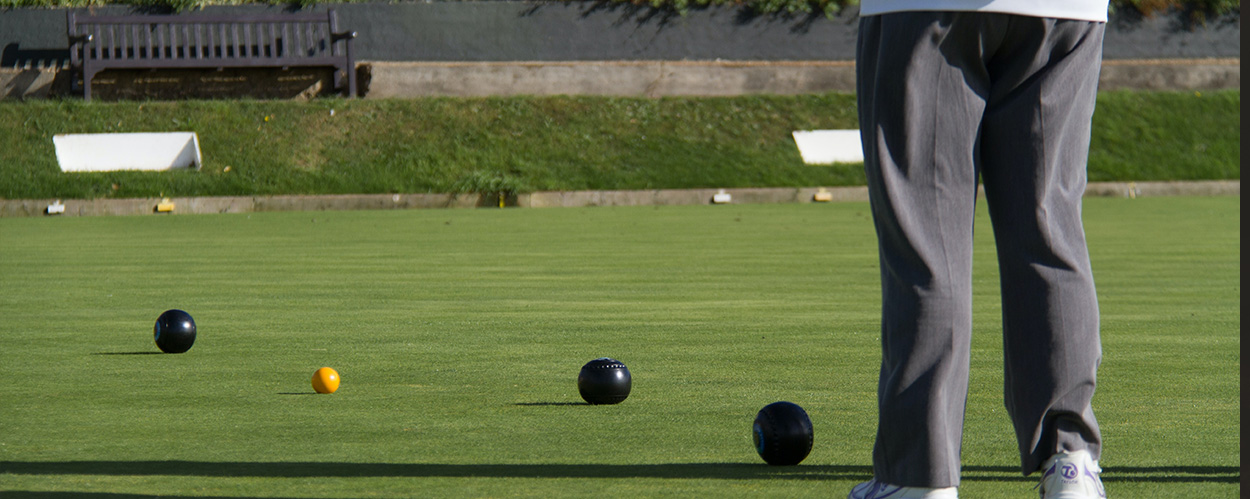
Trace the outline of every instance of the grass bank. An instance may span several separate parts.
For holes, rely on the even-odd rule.
[[[839,186],[863,184],[863,173],[858,165],[814,166],[803,164],[790,135],[793,130],[857,128],[854,96],[843,94],[664,99],[583,97],[438,98],[402,100],[224,101],[147,102],[17,101],[0,103],[0,197],[12,199],[313,194],[529,191],[554,190]],[[1089,168],[1093,181],[1203,180],[1240,178],[1240,91],[1204,92],[1109,92],[1100,94]],[[205,160],[202,171],[160,172],[62,173],[57,165],[52,137],[59,133],[197,131]]]

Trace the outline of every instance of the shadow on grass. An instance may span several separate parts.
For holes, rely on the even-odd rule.
[[[1240,483],[1240,468],[1232,466],[1175,466],[1153,467],[1104,467],[1100,478],[1104,482],[1196,483],[1200,482],[1221,483]],[[1019,481],[1036,482],[1039,475],[1022,476],[1019,467],[977,466],[963,466],[961,476],[962,481],[985,481],[996,482]]]
[[[764,479],[833,480],[860,480],[870,478],[870,466],[770,466],[765,464],[727,463],[654,464],[636,465],[592,464],[413,464],[379,463],[279,462],[115,461],[19,462],[1,461],[0,474],[150,476],[297,478],[394,477],[491,478],[650,478],[747,480]]]
[[[371,477],[511,478],[651,478],[753,480],[763,479],[859,481],[871,478],[871,467],[827,465],[771,466],[761,463],[695,463],[659,464],[437,464],[281,462],[119,461],[17,462],[0,460],[0,474],[159,476],[316,478]],[[1168,466],[1164,467],[1105,467],[1102,479],[1106,482],[1151,482],[1170,483],[1193,482],[1240,483],[1240,468],[1231,466]],[[963,470],[964,481],[1033,481],[1037,478],[1021,476],[1017,466],[965,466]]]

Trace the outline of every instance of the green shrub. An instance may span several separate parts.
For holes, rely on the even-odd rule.
[[[452,192],[460,194],[479,194],[484,205],[491,205],[496,203],[501,207],[510,204],[514,204],[517,194],[531,190],[522,179],[505,172],[482,170],[473,170],[463,176],[452,185]]]
[[[858,5],[859,0],[565,0],[570,1],[615,4],[630,4],[683,13],[695,8],[714,6],[739,6],[759,14],[799,14],[833,16],[852,6]],[[108,5],[129,5],[137,7],[163,9],[178,12],[200,8],[211,5],[263,4],[270,5],[291,5],[305,7],[321,3],[339,3],[310,0],[72,0],[0,0],[0,8],[23,7],[78,7]],[[1111,11],[1134,10],[1144,15],[1175,14],[1189,21],[1201,23],[1208,19],[1228,14],[1239,14],[1240,0],[1111,0]],[[367,0],[339,0],[346,3],[362,2]]]

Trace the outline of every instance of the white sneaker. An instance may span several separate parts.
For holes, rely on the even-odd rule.
[[[1102,471],[1087,450],[1073,452],[1060,452],[1052,456],[1042,467],[1043,473],[1038,487],[1041,499],[1099,499],[1107,497],[1099,475]]]
[[[887,484],[874,479],[869,481],[861,483],[854,487],[848,496],[848,499],[957,499],[957,491],[956,487],[941,488],[903,487]]]

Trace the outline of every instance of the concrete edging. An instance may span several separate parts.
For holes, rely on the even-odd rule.
[[[754,188],[590,191],[552,191],[519,194],[508,202],[512,206],[530,208],[611,206],[663,206],[713,204],[713,196],[720,193],[730,194],[731,204],[813,203],[817,193],[828,193],[830,202],[867,202],[867,187]],[[321,211],[462,208],[497,206],[493,197],[474,194],[367,194],[363,195],[307,195],[212,197],[181,197],[167,198],[175,207],[171,214],[205,214],[280,211]],[[64,200],[50,199],[0,200],[0,217],[30,217],[47,215],[49,205],[59,202],[64,206],[63,216],[156,215],[156,206],[167,200],[162,198],[130,198],[126,199]],[[1240,196],[1240,180],[1224,181],[1170,182],[1114,182],[1089,184],[1085,196],[1091,197]]]
[[[471,97],[521,95],[589,95],[643,97],[683,96],[728,96],[758,94],[792,95],[796,94],[855,91],[855,67],[853,61],[595,61],[587,62],[367,62],[368,82],[365,98],[401,98],[439,96]],[[1207,90],[1240,88],[1240,58],[1205,59],[1133,60],[1104,61],[1100,75],[1100,90]]]

